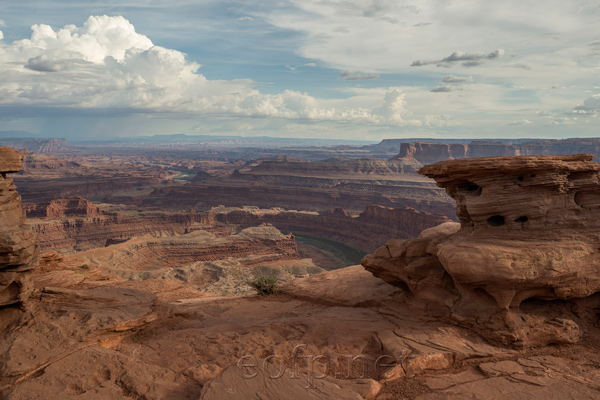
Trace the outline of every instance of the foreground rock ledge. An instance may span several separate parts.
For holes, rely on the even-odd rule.
[[[0,146],[0,328],[15,321],[25,301],[29,296],[33,288],[30,277],[31,271],[38,265],[38,248],[35,234],[29,226],[25,224],[25,218],[21,206],[21,198],[18,194],[12,179],[5,174],[21,171],[23,157],[21,153],[11,148]]]
[[[600,164],[592,162],[593,155],[582,154],[563,156],[492,157],[445,161],[423,167],[419,172],[434,179],[457,203],[457,213],[460,223],[447,223],[423,231],[418,239],[391,241],[363,259],[362,265],[376,276],[404,289],[407,299],[435,314],[476,330],[493,341],[509,344],[532,346],[553,343],[576,343],[588,324],[596,322],[600,304],[600,184],[599,176]]]

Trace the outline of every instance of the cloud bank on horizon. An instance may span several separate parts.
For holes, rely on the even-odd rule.
[[[600,19],[600,7],[584,1],[483,2],[461,1],[442,3],[431,1],[346,0],[334,1],[313,0],[273,2],[270,7],[254,7],[244,2],[209,2],[198,31],[218,38],[216,44],[227,50],[207,58],[209,72],[203,73],[203,55],[211,46],[207,38],[192,43],[185,13],[168,15],[166,2],[154,0],[152,13],[133,1],[124,6],[122,15],[94,15],[63,25],[49,26],[40,15],[28,38],[17,38],[11,27],[11,10],[17,21],[18,5],[2,16],[0,38],[0,117],[6,129],[21,129],[75,137],[169,133],[219,133],[257,135],[354,138],[413,137],[537,137],[598,136],[600,105],[600,34],[595,27]],[[138,32],[130,20],[140,14],[150,27],[154,18],[177,19],[159,28]],[[255,45],[256,59],[248,60],[246,41],[236,48],[236,35],[265,37]],[[234,25],[225,29],[214,22],[221,9],[229,10],[219,18]],[[154,44],[153,34],[169,47]],[[194,2],[185,2],[179,7],[193,7]],[[185,27],[179,37],[177,27]]]

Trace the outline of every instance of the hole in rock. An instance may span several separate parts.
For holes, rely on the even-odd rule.
[[[459,189],[461,191],[465,194],[477,196],[481,195],[482,189],[480,186],[472,182],[466,182],[466,183],[460,186]]]
[[[523,176],[519,176],[517,179],[522,182],[524,179],[524,177]]]
[[[530,178],[534,178],[537,176],[535,174],[531,174],[530,177]]]
[[[578,206],[582,206],[582,202],[581,200],[582,196],[581,192],[576,192],[574,196],[574,201]]]
[[[574,202],[579,206],[585,209],[596,209],[600,208],[600,194],[596,192],[576,192],[574,195]]]
[[[559,299],[549,300],[545,300],[535,297],[531,297],[524,300],[519,304],[519,308],[522,312],[529,313],[539,313],[545,311],[552,311],[558,314],[564,311],[567,304],[566,300]]]
[[[481,307],[486,308],[490,307],[494,308],[497,306],[497,302],[495,298],[483,288],[474,288],[473,293],[476,297],[476,301],[474,297],[472,307]]]
[[[526,216],[522,216],[515,219],[515,222],[520,223],[524,223],[528,221],[528,217]]]
[[[465,204],[458,204],[457,207],[457,216],[460,222],[466,225],[471,225],[474,223],[473,222]]]
[[[496,215],[489,217],[487,221],[488,225],[493,226],[501,226],[505,224],[505,220],[503,216],[499,215]]]
[[[584,171],[582,172],[573,172],[568,175],[569,180],[574,180],[587,179],[591,177],[592,175],[592,173]]]
[[[458,294],[454,280],[450,274],[449,274],[445,271],[442,277],[441,283],[443,288],[453,294],[459,295]]]
[[[406,282],[399,280],[398,280],[393,283],[393,284],[401,289],[402,291],[403,292],[409,295],[413,295],[412,291],[410,289],[406,283]]]

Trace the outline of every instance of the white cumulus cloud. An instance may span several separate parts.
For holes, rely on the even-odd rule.
[[[405,109],[406,102],[405,99],[405,94],[401,93],[397,88],[386,93],[382,106],[373,110],[373,114],[376,118],[375,121],[379,122],[394,123],[398,125],[420,126],[422,124],[419,120],[409,119],[411,112]]]
[[[597,117],[600,112],[600,94],[596,94],[591,96],[584,100],[583,104],[577,106],[573,108],[564,114],[571,116],[575,120],[577,116],[586,117],[584,116]]]
[[[69,25],[57,30],[45,24],[33,25],[31,38],[0,45],[0,74],[6,78],[0,81],[0,105],[26,105],[43,106],[47,105],[86,109],[94,108],[130,110],[134,112],[157,112],[199,115],[268,117],[303,120],[352,122],[371,124],[406,125],[420,125],[419,121],[405,118],[410,114],[405,108],[404,95],[397,90],[391,90],[379,102],[379,106],[371,102],[362,106],[340,99],[334,101],[315,98],[305,93],[289,90],[276,94],[264,94],[257,90],[253,81],[247,79],[229,80],[209,80],[199,72],[200,65],[187,59],[185,54],[179,51],[154,45],[148,37],[137,32],[132,24],[123,17],[92,16],[81,26]],[[370,79],[375,77],[353,73],[355,78]],[[313,62],[302,66],[313,67]]]

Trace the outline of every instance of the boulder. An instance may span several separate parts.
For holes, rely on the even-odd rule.
[[[550,343],[572,343],[578,341],[583,321],[571,312],[565,301],[576,302],[600,292],[600,175],[600,164],[591,161],[594,156],[583,154],[566,156],[526,156],[477,158],[445,161],[423,167],[419,172],[434,179],[457,203],[456,209],[460,224],[448,223],[423,231],[419,238],[410,240],[391,240],[382,248],[364,258],[362,264],[377,277],[402,288],[408,296],[435,313],[448,316],[452,321],[474,328],[491,340],[519,345],[544,345]]]

